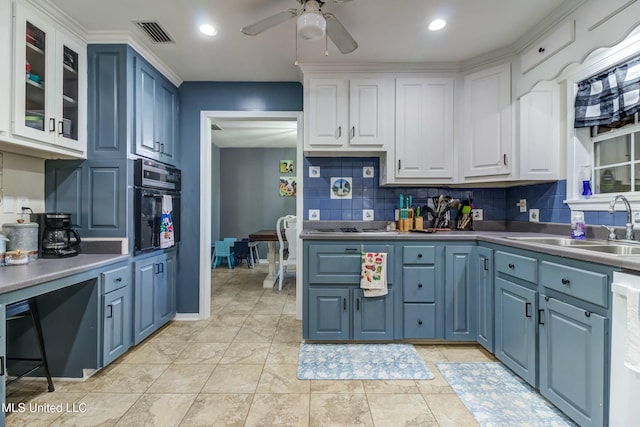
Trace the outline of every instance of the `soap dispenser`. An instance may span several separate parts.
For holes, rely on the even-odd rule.
[[[580,211],[572,211],[571,218],[571,226],[570,237],[573,239],[584,240],[586,237],[586,228],[584,220],[584,212]]]

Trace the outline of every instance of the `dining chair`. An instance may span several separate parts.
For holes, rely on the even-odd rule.
[[[247,238],[242,238],[242,241],[247,241],[248,243],[250,254],[251,254],[252,264],[255,265],[259,263],[259,261],[258,242],[250,240],[247,236]]]
[[[228,268],[232,269],[234,265],[233,255],[231,249],[232,242],[226,241],[215,241],[215,251],[214,256],[213,269],[214,269],[223,262],[223,259],[226,258],[228,266]]]
[[[297,218],[293,215],[286,215],[278,219],[276,225],[277,235],[279,243],[279,255],[278,278],[278,285],[280,291],[282,289],[283,275],[288,272],[288,266],[296,266],[297,248]]]
[[[234,244],[234,250],[233,252],[236,265],[240,265],[244,260],[246,260],[248,268],[253,268],[252,261],[252,255],[249,246],[249,242],[243,240],[241,241],[236,241]]]

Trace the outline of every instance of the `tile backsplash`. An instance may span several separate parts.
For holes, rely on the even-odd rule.
[[[305,220],[309,220],[309,210],[319,212],[319,220],[363,220],[363,210],[373,210],[375,220],[393,221],[400,194],[413,196],[414,205],[424,206],[429,198],[442,193],[461,200],[471,196],[475,208],[482,208],[484,220],[492,220],[529,221],[529,213],[520,213],[517,203],[521,199],[527,199],[527,209],[539,209],[539,221],[568,224],[570,220],[570,210],[563,202],[566,196],[566,180],[554,182],[504,188],[449,188],[445,186],[433,187],[380,187],[379,182],[379,157],[306,157],[304,161],[304,190]],[[613,215],[606,212],[585,212],[585,223],[595,225],[599,224],[622,226],[626,223],[625,212],[617,212]],[[351,178],[351,199],[331,199],[331,178]]]

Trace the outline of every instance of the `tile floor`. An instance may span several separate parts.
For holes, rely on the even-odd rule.
[[[295,283],[287,280],[282,291],[262,289],[262,281],[266,273],[266,265],[250,270],[244,266],[231,270],[221,267],[212,271],[212,315],[210,321],[172,322],[109,366],[84,382],[55,381],[56,391],[48,394],[44,382],[24,380],[13,384],[7,388],[7,402],[25,403],[26,412],[14,412],[7,417],[7,426],[268,426],[276,425],[301,426],[473,426],[477,423],[435,367],[437,361],[494,361],[494,357],[476,345],[415,345],[435,376],[434,380],[370,381],[301,381],[296,378],[298,353],[301,340],[301,322],[295,319]],[[64,414],[46,408],[59,408],[61,403]]]

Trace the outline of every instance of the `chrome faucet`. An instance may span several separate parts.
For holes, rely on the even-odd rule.
[[[623,195],[616,195],[610,203],[608,210],[609,213],[612,214],[614,213],[614,207],[616,203],[619,199],[622,200],[625,206],[627,214],[627,221],[625,225],[625,240],[634,240],[633,228],[632,219],[632,213],[630,205],[628,199]]]

